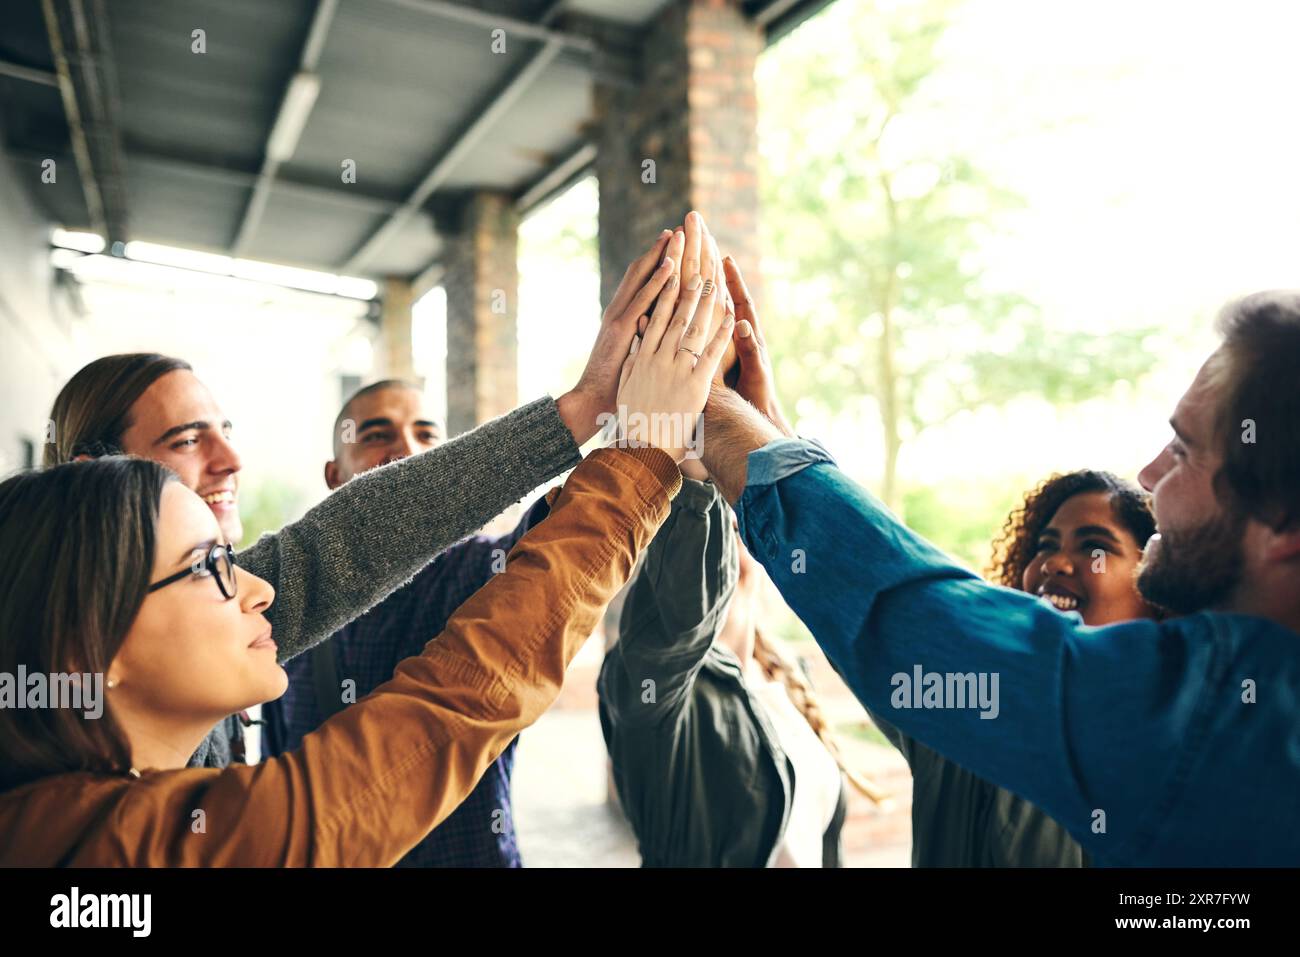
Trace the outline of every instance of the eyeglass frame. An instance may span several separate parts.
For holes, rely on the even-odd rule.
[[[236,565],[233,546],[229,544],[214,544],[203,560],[203,566],[215,580],[219,590],[225,600],[233,599],[237,593]],[[182,580],[189,576],[198,574],[197,563],[192,563],[189,568],[149,585],[146,593],[152,593],[163,587]],[[218,570],[218,555],[224,553],[230,568],[230,592],[228,593]]]

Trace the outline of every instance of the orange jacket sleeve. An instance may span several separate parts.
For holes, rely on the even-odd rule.
[[[628,578],[637,556],[668,515],[670,501],[680,487],[680,473],[671,458],[658,449],[598,449],[575,469],[544,520],[512,549],[505,569],[464,604],[421,654],[401,662],[392,679],[308,734],[298,750],[256,766],[168,771],[112,783],[113,789],[66,860],[87,865],[221,866],[391,866],[457,807],[508,742],[552,705],[561,688],[567,665],[594,629],[604,607]],[[193,826],[202,810],[203,831]]]

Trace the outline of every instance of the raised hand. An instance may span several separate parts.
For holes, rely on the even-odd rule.
[[[706,296],[703,281],[697,269],[683,281],[674,276],[658,300],[636,351],[626,358],[617,399],[623,443],[633,446],[657,446],[681,463],[694,436],[698,420],[709,395],[710,383],[729,342],[733,323],[728,316],[709,336],[708,322],[722,293],[719,283],[712,283]],[[684,256],[689,257],[691,250],[688,244]]]
[[[777,397],[769,354],[753,301],[739,268],[729,255],[723,262],[726,282],[735,304],[735,340],[739,365],[735,389],[786,435],[793,436],[794,432],[783,415]]]
[[[603,416],[614,411],[621,367],[637,331],[638,318],[646,312],[675,270],[675,264],[681,261],[685,236],[665,229],[649,250],[629,266],[602,318],[601,325],[586,366],[576,386],[557,400],[560,416],[573,434],[576,444],[581,445],[597,433]]]
[[[726,284],[722,258],[715,237],[706,230],[705,235],[708,253],[703,259],[707,266],[711,267],[709,274],[720,293],[715,299],[710,328],[715,328],[727,317],[734,317],[734,306]],[[726,378],[737,364],[737,354],[733,338],[729,344],[715,376],[716,381],[720,384],[725,384]]]
[[[715,329],[725,316],[734,316],[735,310],[731,295],[725,288],[725,278],[722,268],[722,260],[716,240],[712,235],[700,213],[692,210],[686,217],[680,232],[684,241],[681,263],[681,276],[683,283],[688,283],[698,274],[705,282],[705,290],[715,286],[723,287],[723,294],[714,300],[714,306],[708,319],[707,330]],[[734,341],[728,345],[716,377],[720,384],[734,384],[737,367],[737,355]],[[641,316],[637,333],[643,335],[649,320],[649,316]]]

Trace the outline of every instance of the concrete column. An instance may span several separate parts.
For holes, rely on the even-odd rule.
[[[394,277],[387,277],[385,281],[379,332],[375,379],[397,378],[411,380],[414,376],[412,352],[412,311],[413,299],[411,286],[408,281]]]
[[[599,83],[596,90],[598,156],[596,164],[600,193],[599,230],[602,302],[609,301],[628,263],[643,252],[662,228],[679,225],[690,208],[703,213],[723,252],[736,257],[755,296],[761,302],[761,279],[758,268],[757,108],[754,69],[764,43],[762,31],[744,17],[737,0],[675,0],[649,28],[640,50],[642,84],[636,90]]]
[[[447,428],[453,436],[515,408],[519,402],[517,381],[518,217],[510,195],[480,191],[467,197],[459,209],[446,244],[443,284],[447,295]]]

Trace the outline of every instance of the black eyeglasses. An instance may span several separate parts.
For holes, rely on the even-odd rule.
[[[223,597],[228,600],[234,598],[237,590],[233,547],[228,544],[215,544],[200,563],[197,559],[189,568],[150,585],[147,591],[151,593],[161,588],[191,576],[209,574],[214,578]]]

